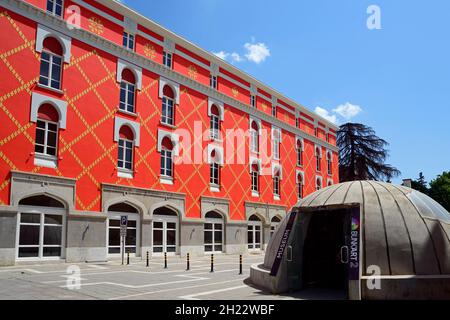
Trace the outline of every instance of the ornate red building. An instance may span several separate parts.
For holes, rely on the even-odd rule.
[[[336,146],[336,126],[231,65],[115,1],[103,0],[0,0],[0,263],[9,264],[28,259],[65,259],[69,261],[105,260],[121,252],[119,216],[129,216],[125,249],[138,256],[144,253],[202,254],[212,252],[236,253],[248,250],[262,250],[285,212],[301,198],[317,189],[338,182],[338,150]]]

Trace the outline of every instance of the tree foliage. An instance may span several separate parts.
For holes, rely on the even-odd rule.
[[[450,172],[444,172],[440,175],[438,175],[436,179],[432,180],[430,183],[429,195],[435,200],[441,204],[446,210],[450,212]]]
[[[387,149],[388,143],[384,140],[375,135],[375,131],[371,128],[362,124],[354,123],[346,123],[341,126],[337,134],[337,144],[339,148],[339,162],[340,182],[359,180],[388,180],[401,174],[397,168],[385,163],[389,154]]]
[[[412,188],[416,190],[425,194],[429,194],[429,190],[424,176],[422,172],[419,173],[419,178],[416,180],[412,180],[411,184]]]

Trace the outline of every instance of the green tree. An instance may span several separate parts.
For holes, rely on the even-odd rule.
[[[429,195],[435,200],[441,204],[446,210],[450,212],[450,172],[444,172],[440,175],[438,175],[436,179],[432,180],[430,183]]]
[[[375,135],[375,131],[371,128],[362,124],[354,123],[346,123],[341,126],[337,134],[337,144],[339,148],[339,174],[341,182],[359,180],[390,180],[394,177],[400,174],[399,170],[385,162],[389,154],[387,149],[388,143],[384,140]]]
[[[424,176],[422,172],[419,173],[419,178],[416,180],[412,180],[412,188],[416,190],[425,194],[429,194],[429,190],[427,186],[427,183]]]

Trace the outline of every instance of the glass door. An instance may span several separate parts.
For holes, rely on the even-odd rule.
[[[122,247],[120,233],[120,215],[128,215],[127,232],[125,239],[125,254],[129,252],[131,256],[132,255],[136,256],[138,243],[139,243],[138,238],[139,234],[138,229],[138,222],[139,218],[138,215],[121,213],[117,212],[118,213],[109,213],[108,226],[108,255],[120,255],[122,252]]]
[[[153,254],[164,254],[165,252],[169,254],[177,254],[177,235],[178,223],[176,219],[170,218],[156,218],[153,222]]]
[[[248,249],[251,250],[260,250],[261,248],[261,222],[253,221],[249,221],[248,224]]]

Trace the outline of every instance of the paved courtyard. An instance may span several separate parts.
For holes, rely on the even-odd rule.
[[[214,264],[215,272],[210,272],[210,256],[191,259],[190,270],[186,271],[186,258],[174,257],[168,257],[168,268],[164,269],[164,263],[162,258],[152,258],[149,269],[140,258],[131,260],[129,265],[122,266],[120,259],[105,263],[89,263],[75,264],[57,263],[29,264],[10,267],[0,267],[0,299],[109,299],[113,300],[134,299],[201,299],[247,300],[252,299],[296,299],[300,297],[286,296],[277,296],[266,294],[248,284],[250,265],[263,262],[263,255],[247,255],[243,257],[243,274],[239,275],[239,256],[231,255],[215,255]],[[71,270],[79,270],[81,278],[79,288],[72,288],[78,284],[71,279]]]

